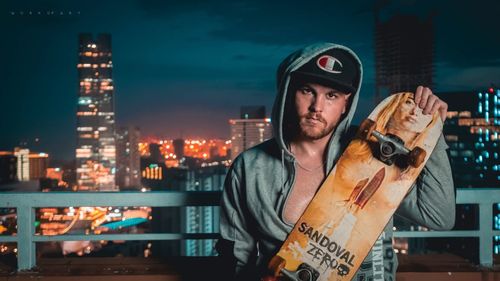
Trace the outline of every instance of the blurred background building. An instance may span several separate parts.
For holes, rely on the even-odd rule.
[[[386,20],[381,20],[376,12],[375,33],[375,77],[376,81],[375,94],[375,101],[377,103],[390,94],[405,91],[414,91],[420,84],[429,87],[433,87],[433,79],[434,31],[432,18],[422,20],[415,15],[405,15],[397,14],[392,16]]]
[[[114,93],[114,85],[112,75],[112,65],[111,34],[100,34],[95,38],[90,34],[85,33],[79,35],[78,62],[77,66],[78,70],[79,86],[77,113],[77,146],[76,150],[77,168],[77,190],[106,191],[118,191],[115,181],[116,165]]]
[[[240,110],[240,119],[229,119],[230,129],[230,137],[232,146],[231,149],[231,160],[233,160],[242,152],[272,137],[272,130],[271,119],[266,117],[264,106],[243,106]]]
[[[131,126],[129,127],[121,127],[117,130],[116,137],[116,154],[117,158],[116,181],[118,188],[122,189],[126,188],[131,189],[129,188],[140,189],[141,184],[140,181],[141,177],[140,170],[140,154],[139,150],[140,132],[139,128]]]

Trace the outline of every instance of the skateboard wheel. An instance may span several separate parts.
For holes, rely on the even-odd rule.
[[[285,261],[282,257],[275,255],[271,260],[268,267],[269,267],[269,269],[273,274],[276,277],[280,275],[281,274],[281,270],[285,267],[286,263],[286,259]]]
[[[375,121],[369,119],[365,119],[361,124],[358,130],[357,134],[357,138],[364,140],[368,139],[371,135],[376,126],[376,125]]]
[[[417,146],[411,151],[408,157],[408,164],[413,167],[418,167],[424,162],[426,155],[426,151],[420,147]]]

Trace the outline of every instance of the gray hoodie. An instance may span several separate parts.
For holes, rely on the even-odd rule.
[[[290,55],[280,64],[277,75],[277,94],[273,109],[272,118],[274,133],[273,138],[242,153],[235,159],[227,175],[221,202],[220,234],[221,238],[218,243],[217,250],[229,267],[234,280],[258,280],[258,276],[264,273],[271,257],[277,252],[293,226],[286,223],[283,217],[283,210],[295,180],[296,161],[289,149],[283,130],[287,118],[285,109],[290,81],[290,74],[320,53],[332,48],[340,48],[348,51],[358,60],[361,77],[357,91],[353,94],[348,112],[338,125],[328,144],[327,151],[326,173],[330,172],[350,139],[349,128],[357,105],[362,76],[362,66],[358,57],[349,48],[331,43],[321,43],[306,47]],[[412,190],[407,196],[396,213],[418,224],[434,229],[449,229],[453,227],[455,215],[455,197],[450,165],[446,152],[447,146],[442,136]],[[395,280],[395,273],[397,266],[397,259],[392,248],[392,237],[393,223],[391,219],[383,232],[362,264],[354,280]]]

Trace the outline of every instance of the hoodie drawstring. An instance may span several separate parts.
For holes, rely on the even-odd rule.
[[[284,194],[285,184],[285,173],[284,156],[284,151],[285,150],[281,149],[281,164],[282,168],[281,173],[281,183],[280,195],[282,195]]]

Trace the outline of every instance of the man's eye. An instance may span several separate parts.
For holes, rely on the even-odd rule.
[[[309,94],[313,92],[312,91],[310,88],[305,87],[301,89],[301,92],[305,94]]]
[[[338,94],[333,92],[329,93],[328,92],[327,97],[330,99],[334,99],[338,97]]]

